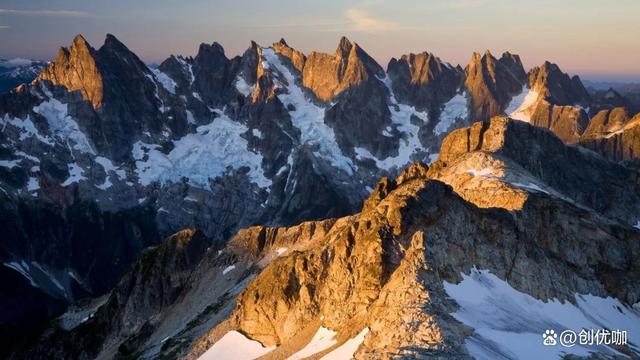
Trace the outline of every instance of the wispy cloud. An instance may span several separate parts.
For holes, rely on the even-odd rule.
[[[353,31],[368,32],[370,33],[388,31],[397,29],[397,24],[382,19],[376,18],[368,13],[367,11],[352,8],[347,10],[344,15],[349,21]]]
[[[273,23],[260,23],[252,22],[242,26],[248,28],[294,28],[298,31],[329,32],[343,33],[346,32],[352,32],[375,33],[388,31],[410,29],[417,28],[405,25],[401,26],[396,23],[380,18],[371,15],[368,11],[354,8],[350,8],[343,12],[343,17],[309,16],[282,19]]]
[[[90,13],[80,11],[64,10],[24,10],[10,9],[0,8],[0,15],[5,14],[13,15],[30,16],[36,16],[59,17],[91,17]]]
[[[0,30],[5,29],[9,29],[10,27],[11,26],[1,25],[0,26]]]

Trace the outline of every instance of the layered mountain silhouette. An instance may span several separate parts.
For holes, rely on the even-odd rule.
[[[616,307],[629,324],[637,324],[637,270],[639,208],[637,115],[621,95],[591,97],[577,76],[570,77],[555,64],[547,62],[526,72],[517,54],[474,53],[468,66],[453,65],[428,52],[402,55],[383,68],[356,43],[342,37],[334,54],[299,52],[283,39],[269,47],[252,42],[243,54],[229,59],[220,43],[202,44],[195,57],[172,56],[156,67],[149,67],[115,37],[109,34],[97,50],[79,35],[31,82],[0,96],[0,201],[6,235],[0,241],[0,275],[20,290],[3,289],[0,298],[0,323],[7,339],[15,339],[17,357],[99,358],[220,356],[227,345],[238,341],[269,359],[319,357],[335,351],[350,351],[358,358],[511,356],[515,350],[487,334],[512,328],[513,324],[466,317],[465,286],[498,286],[515,301],[565,301],[578,312],[608,297],[615,302],[598,308],[604,318]],[[554,319],[536,321],[522,313],[518,323],[532,323],[524,331],[539,336]],[[637,347],[597,348],[597,353],[638,356]],[[312,342],[321,335],[333,334],[325,347]],[[612,323],[596,322],[592,325],[610,328]]]
[[[47,64],[41,61],[19,58],[15,58],[13,59],[0,59],[0,93],[9,91],[21,84],[31,82]]]

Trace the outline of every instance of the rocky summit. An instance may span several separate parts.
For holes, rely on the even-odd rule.
[[[111,34],[98,48],[79,35],[48,64],[28,63],[38,70],[0,98],[0,220],[5,235],[0,238],[0,277],[6,285],[0,292],[0,336],[6,344],[0,354],[17,359],[156,359],[264,359],[527,358],[526,349],[538,349],[551,357],[640,358],[640,266],[640,216],[639,115],[621,93],[590,95],[578,76],[570,76],[550,61],[526,71],[518,54],[474,53],[468,65],[454,65],[428,51],[398,55],[384,68],[357,43],[343,36],[333,53],[297,51],[283,39],[269,46],[251,42],[241,55],[229,57],[220,43],[201,44],[193,58],[174,54],[157,66],[149,66]],[[629,329],[628,344],[539,348],[546,329]],[[0,61],[15,67],[25,61]]]

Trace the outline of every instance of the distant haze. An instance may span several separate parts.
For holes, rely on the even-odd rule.
[[[454,64],[467,65],[473,51],[489,50],[497,56],[507,50],[520,55],[527,69],[548,60],[557,63],[564,71],[597,81],[640,81],[640,0],[603,1],[599,0],[528,1],[522,0],[441,0],[361,1],[325,0],[318,2],[296,0],[272,1],[243,0],[227,1],[203,0],[121,0],[99,1],[73,0],[3,0],[0,4],[0,58],[25,57],[46,60],[53,59],[59,46],[67,46],[76,34],[81,33],[97,48],[102,44],[106,33],[113,33],[145,61],[159,63],[171,54],[194,55],[200,43],[217,41],[223,45],[228,56],[242,53],[252,39],[265,46],[284,37],[290,45],[307,53],[312,50],[333,52],[342,34],[358,43],[385,68],[389,59],[410,52],[429,51]]]

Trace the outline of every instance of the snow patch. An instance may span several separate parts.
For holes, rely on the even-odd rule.
[[[352,359],[359,346],[364,342],[365,337],[368,333],[370,329],[365,328],[354,338],[350,339],[340,346],[326,355],[321,358],[321,360],[337,360]]]
[[[4,167],[9,169],[13,169],[14,167],[18,167],[20,162],[22,161],[22,159],[18,159],[16,160],[0,160],[0,167]]]
[[[6,114],[4,118],[0,118],[0,125],[2,125],[2,132],[4,132],[8,124],[22,131],[19,134],[19,140],[22,141],[28,138],[35,136],[39,141],[48,145],[53,145],[53,141],[49,137],[41,135],[38,131],[34,124],[31,120],[29,115],[26,119],[17,118],[13,118]]]
[[[101,165],[104,170],[106,175],[104,183],[100,185],[96,185],[96,187],[102,190],[106,190],[112,186],[110,179],[110,171],[116,174],[120,180],[124,180],[126,177],[126,172],[118,167],[114,166],[111,160],[105,157],[98,156],[95,158],[95,162]]]
[[[236,267],[235,265],[231,265],[227,267],[222,271],[223,276],[224,275],[225,275],[230,272],[234,270]]]
[[[36,163],[40,163],[40,159],[36,157],[26,153],[22,151],[17,151],[16,150],[15,155],[27,159]]]
[[[434,128],[433,133],[438,136],[447,132],[456,121],[462,119],[466,119],[468,116],[468,104],[466,92],[456,95],[444,104],[438,124]]]
[[[258,129],[252,129],[252,135],[260,139],[263,139],[263,135],[261,131]]]
[[[312,355],[323,351],[329,348],[338,342],[333,338],[337,333],[331,330],[321,326],[317,331],[309,343],[302,349],[289,357],[287,360],[300,360],[308,357]]]
[[[230,119],[220,111],[215,111],[220,115],[209,124],[201,126],[196,129],[196,133],[188,134],[178,140],[174,141],[174,147],[167,155],[160,151],[160,146],[156,144],[149,144],[139,141],[134,144],[132,154],[136,162],[136,171],[141,185],[145,186],[154,181],[158,181],[162,184],[179,181],[184,177],[188,178],[191,184],[203,188],[208,188],[209,180],[223,175],[230,168],[238,169],[245,167],[250,169],[248,175],[251,181],[263,188],[271,187],[271,181],[265,177],[261,166],[262,160],[262,155],[248,150],[248,142],[240,136],[247,131],[247,127]]]
[[[234,359],[255,359],[270,352],[277,347],[273,346],[266,348],[259,342],[246,337],[238,331],[231,331],[227,333],[203,354],[199,358],[199,360],[211,360]]]
[[[318,147],[317,155],[330,162],[333,166],[342,170],[351,176],[357,168],[349,158],[343,154],[337,143],[333,129],[324,123],[325,109],[321,107],[317,106],[306,98],[303,91],[300,86],[296,83],[296,79],[289,69],[283,64],[278,56],[272,48],[262,48],[262,55],[266,62],[263,62],[263,67],[269,70],[269,64],[273,66],[284,78],[287,84],[287,92],[278,93],[277,96],[286,108],[291,105],[296,109],[289,112],[293,125],[300,130],[302,143],[314,145]],[[277,79],[275,79],[276,86],[283,87],[281,82]]]
[[[379,159],[364,148],[356,147],[354,150],[358,159],[370,159],[375,161],[377,167],[388,171],[394,168],[399,169],[411,162],[412,162],[412,156],[423,149],[422,145],[419,139],[418,134],[420,127],[415,125],[410,121],[413,116],[419,118],[424,124],[429,121],[427,113],[418,111],[412,106],[404,104],[398,103],[394,95],[390,78],[386,74],[384,78],[380,79],[389,90],[391,104],[389,108],[391,115],[391,121],[395,126],[403,135],[399,142],[398,155],[394,156],[390,156],[384,159]],[[392,136],[390,132],[393,128],[387,127],[383,132],[383,136]]]
[[[105,157],[99,156],[95,157],[95,162],[101,165],[106,173],[113,172],[117,175],[120,180],[124,180],[126,178],[126,174],[125,170],[121,169],[113,164],[111,160]]]
[[[186,110],[186,116],[188,125],[189,124],[196,124],[196,121],[194,117],[192,112],[188,110]]]
[[[255,89],[255,85],[249,85],[246,81],[242,75],[239,75],[235,81],[235,85],[236,89],[238,92],[246,97],[251,95],[254,91]]]
[[[175,93],[177,85],[175,81],[170,77],[166,74],[156,68],[150,68],[150,69],[159,83],[170,93],[175,95]]]
[[[68,113],[67,104],[63,104],[55,98],[51,98],[47,101],[45,101],[33,108],[34,112],[39,114],[46,118],[51,133],[60,141],[67,144],[68,148],[84,153],[95,155],[95,152],[91,146],[85,134],[80,129],[78,124]],[[72,146],[70,142],[74,144]]]
[[[489,168],[484,168],[480,170],[472,169],[465,171],[469,174],[473,176],[484,177],[494,177],[493,173],[493,169]]]
[[[521,93],[517,95],[513,98],[505,111],[506,114],[513,119],[514,119],[526,122],[530,122],[531,116],[533,109],[533,105],[538,101],[539,97],[539,93],[533,89],[529,90],[527,89],[526,84],[523,88]]]
[[[564,355],[588,356],[590,351],[599,351],[610,355],[617,354],[613,349],[595,345],[587,347],[577,344],[573,347],[553,346],[544,346],[542,334],[548,329],[554,330],[558,335],[565,330],[579,331],[594,329],[627,330],[629,337],[629,343],[640,344],[640,310],[622,304],[619,300],[610,297],[602,298],[590,295],[575,295],[575,305],[569,302],[562,302],[556,299],[544,302],[514,289],[507,283],[486,270],[473,269],[469,275],[462,274],[463,280],[458,284],[444,282],[445,291],[461,307],[451,316],[476,330],[465,342],[467,349],[474,358],[481,359],[511,358],[524,359],[560,358]]]
[[[27,185],[27,191],[32,192],[32,191],[36,191],[40,189],[40,186],[37,178],[33,177],[29,177],[29,179]]]
[[[69,163],[71,164],[67,164],[68,168],[69,176],[61,185],[66,187],[67,186],[71,185],[73,183],[77,183],[82,180],[86,180],[87,179],[83,175],[84,170],[76,163]]]

